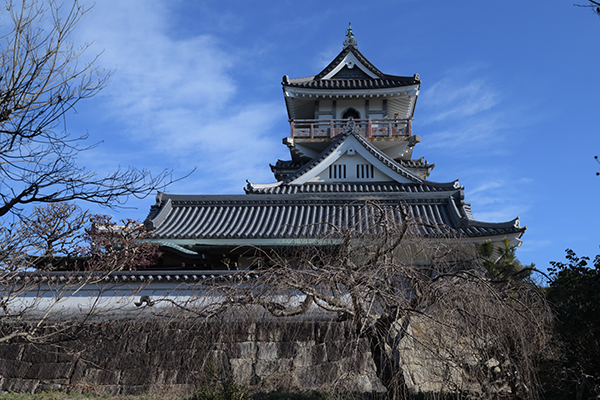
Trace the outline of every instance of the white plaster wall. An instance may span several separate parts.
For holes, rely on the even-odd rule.
[[[325,100],[319,100],[319,111],[322,112],[328,112],[332,111],[333,104],[333,100],[327,99],[323,99]]]
[[[344,112],[349,108],[354,108],[360,113],[360,117],[363,118],[365,117],[365,99],[339,99],[338,97],[336,107],[337,108],[336,115],[336,119],[341,119]]]

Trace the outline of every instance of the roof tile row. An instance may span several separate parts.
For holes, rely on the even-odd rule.
[[[337,229],[353,229],[360,232],[368,232],[375,228],[374,223],[377,219],[373,215],[380,206],[385,208],[396,222],[400,222],[401,216],[399,200],[394,198],[371,200],[357,196],[343,199],[315,198],[309,201],[286,201],[282,202],[272,199],[268,202],[236,204],[224,200],[213,204],[183,204],[173,201],[167,216],[155,229],[151,236],[160,239],[244,239],[253,238],[268,239],[323,238],[334,234]],[[500,224],[486,224],[471,220],[467,221],[465,216],[454,215],[456,207],[452,204],[454,200],[449,197],[434,199],[413,199],[406,201],[410,216],[424,225],[416,225],[424,237],[436,237],[443,235],[477,237],[503,234],[521,231],[512,222]],[[378,206],[373,206],[371,202],[376,202]]]
[[[371,89],[390,88],[407,86],[419,83],[412,77],[398,77],[386,76],[385,78],[377,79],[339,79],[317,80],[290,80],[287,86],[305,88],[328,89],[336,89],[340,90],[351,89]]]

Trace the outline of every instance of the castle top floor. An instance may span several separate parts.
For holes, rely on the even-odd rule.
[[[416,103],[420,88],[420,78],[417,73],[410,77],[385,74],[375,67],[358,49],[358,44],[349,25],[343,49],[328,66],[316,75],[304,78],[293,79],[284,75],[282,83],[287,110],[291,125],[291,137],[334,137],[339,129],[350,118],[354,119],[366,138],[381,137],[408,136],[412,135],[410,123],[413,117]]]
[[[373,65],[359,50],[351,27],[349,25],[342,51],[320,72],[316,75],[304,78],[290,78],[286,75],[282,80],[283,91],[290,123],[290,136],[284,142],[292,151],[292,159],[298,159],[299,151],[303,158],[309,159],[324,150],[331,141],[342,132],[350,118],[354,121],[358,133],[394,159],[410,160],[413,146],[421,140],[418,136],[413,137],[412,128],[412,121],[421,83],[419,73],[412,76],[400,76],[385,74]]]

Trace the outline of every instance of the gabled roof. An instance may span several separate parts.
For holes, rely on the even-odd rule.
[[[419,178],[380,151],[359,135],[350,120],[345,131],[322,153],[283,181],[265,185],[248,184],[245,195],[169,195],[161,193],[144,224],[155,240],[173,240],[182,244],[214,244],[291,245],[294,240],[305,239],[317,240],[331,233],[327,230],[333,226],[362,228],[372,222],[363,210],[368,203],[376,203],[395,210],[395,217],[400,218],[399,202],[406,204],[410,216],[424,223],[419,228],[423,237],[434,237],[443,234],[455,237],[486,238],[508,235],[514,238],[520,237],[525,229],[520,227],[518,219],[501,223],[487,223],[474,220],[469,205],[464,202],[464,190],[457,182],[443,183],[430,182]],[[349,143],[358,154],[371,154],[371,161],[397,179],[384,182],[309,182],[308,180],[340,157],[341,151]]]
[[[282,82],[283,86],[309,88],[338,89],[342,90],[355,89],[393,88],[420,84],[420,78],[418,73],[411,77],[399,76],[385,74],[378,69],[356,48],[351,46],[347,46],[342,50],[328,66],[315,76],[304,78],[289,79],[286,75]]]
[[[474,220],[469,203],[464,202],[464,189],[457,182],[441,183],[430,182],[416,175],[411,170],[420,169],[429,170],[434,167],[423,160],[395,161],[360,135],[353,121],[349,120],[343,133],[336,136],[326,149],[309,161],[279,161],[272,168],[281,181],[264,185],[248,183],[245,195],[171,195],[160,193],[144,224],[151,233],[151,240],[182,246],[280,246],[301,245],[331,237],[336,228],[351,228],[365,233],[374,230],[373,204],[387,208],[392,219],[402,221],[401,205],[405,206],[410,218],[421,223],[416,225],[421,237],[467,238],[471,241],[496,240],[506,237],[516,242],[526,229],[520,227],[518,218],[502,223],[488,223]],[[407,118],[412,116],[421,78],[416,73],[412,78],[383,74],[356,49],[356,41],[349,26],[343,50],[322,72],[309,78],[293,79],[284,76],[283,83],[290,119],[297,115],[290,112],[293,104],[310,105],[318,97],[387,96],[387,105],[409,101],[405,107]],[[346,168],[349,164],[357,166],[357,174],[346,180]],[[323,171],[336,171],[338,167],[343,167],[343,178],[329,175]],[[359,176],[358,168],[370,168],[371,173]]]
[[[421,184],[425,181],[391,158],[377,148],[367,140],[360,135],[354,121],[350,120],[347,124],[343,133],[337,136],[333,142],[320,154],[281,181],[275,183],[263,185],[249,182],[246,189],[247,193],[254,192],[258,189],[267,189],[280,186],[290,186],[306,184],[309,180],[324,170],[342,156],[346,151],[351,150],[356,152],[393,180],[399,183],[408,183]]]

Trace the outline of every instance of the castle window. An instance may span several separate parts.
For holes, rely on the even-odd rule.
[[[329,179],[346,179],[346,165],[344,164],[334,164],[329,166]]]
[[[373,165],[369,164],[357,164],[356,167],[356,177],[360,179],[373,179],[374,177],[374,169]]]
[[[342,119],[350,119],[350,118],[354,119],[358,119],[360,118],[360,114],[359,113],[356,109],[352,108],[348,108],[342,115]]]

